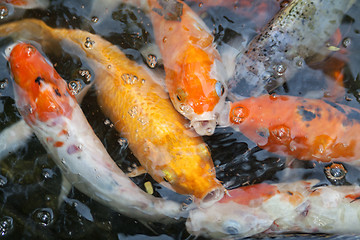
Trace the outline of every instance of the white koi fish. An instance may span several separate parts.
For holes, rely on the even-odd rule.
[[[360,234],[360,203],[358,200],[360,196],[360,187],[355,185],[349,186],[320,186],[316,187],[317,180],[310,181],[299,181],[290,183],[270,184],[263,183],[237,188],[239,189],[230,190],[228,195],[218,202],[210,207],[205,209],[196,209],[191,212],[186,224],[188,231],[196,236],[200,235],[213,238],[230,239],[242,237],[247,237],[259,234],[277,234],[290,232],[313,233],[346,234]]]

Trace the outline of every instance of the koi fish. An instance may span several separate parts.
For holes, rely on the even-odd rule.
[[[360,187],[355,185],[351,186],[328,186],[316,187],[317,180],[310,181],[300,181],[289,183],[271,184],[263,183],[242,187],[232,190],[221,200],[208,208],[192,210],[186,223],[187,230],[196,236],[201,235],[211,238],[226,239],[231,239],[256,235],[275,234],[291,232],[316,233],[343,234],[360,234],[359,226],[360,222],[358,215],[360,207],[358,199],[360,195]]]
[[[224,106],[227,89],[225,82],[227,75],[220,56],[215,47],[214,38],[209,29],[202,20],[189,6],[184,3],[173,0],[168,1],[160,0],[149,0],[150,12],[150,17],[153,25],[157,45],[158,45],[162,56],[166,75],[165,80],[166,86],[171,100],[174,106],[180,113],[191,121],[191,125],[199,135],[212,135]]]
[[[144,192],[133,183],[118,167],[108,154],[101,142],[94,133],[73,95],[69,92],[66,82],[61,78],[53,67],[34,46],[24,43],[19,43],[12,50],[8,59],[15,84],[14,88],[16,99],[16,104],[20,113],[60,168],[63,174],[76,188],[98,201],[125,215],[142,219],[149,219],[155,221],[167,221],[179,217],[181,212],[181,204],[156,198]]]
[[[300,160],[314,160],[327,162],[332,161],[339,161],[348,162],[352,164],[359,164],[360,154],[359,148],[360,138],[358,133],[360,130],[360,110],[344,105],[322,100],[288,96],[265,95],[258,97],[253,97],[236,102],[231,104],[231,108],[229,116],[229,121],[243,133],[247,137],[258,145],[258,146],[271,152],[292,156]]]
[[[250,42],[244,54],[240,54],[236,57],[235,64],[235,71],[228,83],[229,92],[228,96],[233,102],[249,96],[258,96],[272,91],[292,77],[294,73],[303,67],[306,61],[321,51],[327,51],[326,46],[326,42],[333,34],[339,26],[344,15],[350,8],[354,4],[355,0],[349,0],[340,2],[335,0],[329,1],[322,1],[294,0],[286,7],[282,8],[278,14],[273,18],[261,32],[261,33]]]
[[[40,20],[27,19],[17,22],[6,24],[0,26],[0,34],[9,35],[13,34],[17,39],[38,40],[47,43],[56,40],[61,44],[62,49],[69,49],[69,52],[78,52],[78,56],[85,57],[96,73],[95,82],[99,104],[104,112],[114,124],[115,128],[129,141],[129,147],[145,169],[156,181],[179,193],[192,195],[204,205],[212,203],[222,198],[225,189],[216,178],[214,167],[208,147],[194,131],[185,127],[187,122],[173,107],[166,92],[155,81],[155,77],[149,69],[130,60],[115,46],[100,37],[81,30],[52,29]],[[43,33],[41,38],[37,35],[39,31]]]

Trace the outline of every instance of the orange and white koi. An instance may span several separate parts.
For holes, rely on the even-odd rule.
[[[79,190],[103,204],[125,215],[145,220],[166,221],[179,217],[181,212],[181,204],[156,198],[144,192],[133,183],[118,167],[108,154],[106,150],[91,128],[73,95],[69,92],[66,82],[61,78],[53,67],[34,46],[24,43],[19,43],[12,50],[8,59],[15,84],[16,103],[20,113],[60,168],[64,176]]]
[[[197,236],[201,235],[206,237],[224,239],[234,239],[256,235],[275,234],[290,232],[317,233],[342,234],[360,234],[360,219],[358,215],[360,208],[360,202],[358,201],[360,194],[360,187],[356,185],[350,186],[316,186],[317,180],[301,181],[289,183],[270,184],[264,183],[242,187],[232,190],[221,200],[208,208],[192,210],[186,224],[187,230],[192,234]]]
[[[232,103],[229,118],[230,122],[246,136],[260,147],[274,153],[289,155],[301,160],[314,160],[327,162],[332,161],[339,161],[348,162],[356,165],[360,164],[360,138],[359,134],[360,128],[360,110],[344,105],[316,99],[309,99],[291,96],[264,95],[259,97],[253,97]]]
[[[166,75],[165,82],[172,102],[174,106],[182,115],[191,120],[191,124],[199,135],[211,135],[214,130],[224,106],[227,88],[225,82],[227,75],[220,56],[215,47],[214,38],[209,29],[199,16],[185,3],[174,0],[169,1],[159,0],[149,0],[150,12],[150,16],[154,29],[156,42],[159,47],[163,60]]]
[[[81,30],[52,29],[40,20],[28,19],[17,22],[6,24],[0,26],[0,34],[13,35],[17,38],[42,41],[46,44],[55,40],[60,43],[62,48],[74,52],[85,58],[96,73],[95,83],[97,87],[98,100],[101,108],[114,124],[115,128],[129,141],[129,147],[145,169],[155,180],[167,187],[181,194],[187,194],[195,196],[203,204],[209,204],[220,199],[224,193],[224,188],[216,178],[214,167],[208,147],[194,131],[185,127],[188,121],[174,109],[166,93],[161,86],[157,84],[151,70],[130,60],[115,46],[98,36]],[[40,30],[42,38],[37,35]]]
[[[290,4],[282,9],[249,44],[244,54],[240,54],[236,57],[234,75],[228,80],[228,97],[233,101],[237,101],[250,96],[258,96],[272,91],[289,79],[309,61],[311,57],[323,51],[327,51],[326,43],[340,25],[342,19],[344,15],[350,8],[354,4],[355,0],[348,0],[341,2],[334,0],[324,1],[318,0],[314,1],[306,0],[293,0]]]

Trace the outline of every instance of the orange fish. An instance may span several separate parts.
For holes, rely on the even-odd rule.
[[[206,203],[211,203],[221,198],[224,192],[223,187],[216,178],[213,163],[207,146],[195,132],[185,127],[187,122],[173,107],[166,92],[155,81],[155,76],[145,67],[130,60],[115,46],[98,36],[81,30],[53,29],[49,27],[41,21],[33,19],[25,20],[0,26],[0,32],[8,34],[21,32],[25,33],[25,37],[38,39],[39,30],[43,33],[41,41],[49,42],[56,40],[63,43],[65,47],[70,48],[72,52],[77,51],[80,56],[85,56],[96,75],[95,83],[97,87],[98,100],[102,110],[112,121],[115,127],[129,142],[129,147],[142,165],[155,180],[178,193],[192,195]]]
[[[209,29],[198,15],[185,3],[174,0],[167,1],[163,0],[149,0],[150,15],[154,30],[157,44],[159,47],[163,60],[166,76],[165,82],[172,102],[174,106],[182,115],[191,120],[191,124],[199,135],[211,135],[214,131],[216,125],[219,120],[219,116],[224,107],[225,99],[227,88],[225,84],[226,74],[220,56],[215,47],[214,38]]]
[[[327,162],[332,161],[341,161],[359,164],[360,154],[360,135],[358,134],[360,130],[360,110],[347,106],[326,101],[289,96],[265,95],[258,97],[253,97],[232,103],[229,118],[230,122],[235,126],[247,137],[254,142],[260,147],[274,153],[289,155],[301,160],[315,160]]]

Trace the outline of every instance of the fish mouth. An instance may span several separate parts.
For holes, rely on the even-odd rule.
[[[224,196],[225,191],[223,187],[222,186],[213,189],[206,194],[203,198],[195,198],[195,204],[201,207],[202,208],[207,208],[211,206],[223,198]]]
[[[217,121],[213,119],[211,120],[195,120],[191,121],[191,125],[198,134],[202,136],[205,135],[211,135],[214,133],[217,123]]]
[[[222,199],[224,195],[224,188],[220,187],[211,191],[206,195],[205,196],[201,201],[200,205],[203,207],[208,207],[212,205],[216,202]]]

